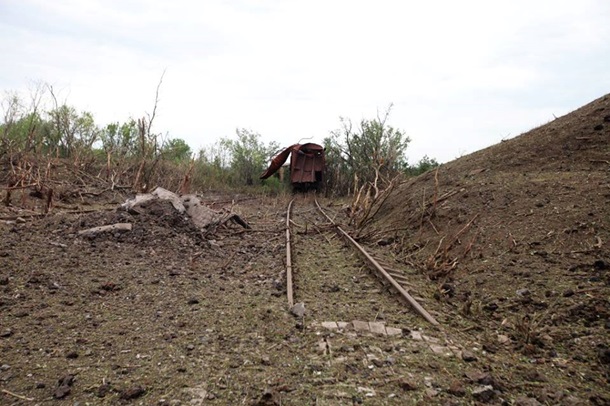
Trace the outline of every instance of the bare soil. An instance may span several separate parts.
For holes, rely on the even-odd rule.
[[[400,185],[380,208],[371,226],[361,232],[361,240],[376,256],[409,278],[408,288],[441,323],[434,328],[396,298],[343,243],[326,221],[315,215],[310,200],[302,197],[296,200],[294,220],[295,301],[305,303],[305,317],[296,317],[288,310],[285,288],[285,210],[290,197],[231,196],[207,193],[202,197],[213,209],[229,205],[253,227],[250,231],[231,223],[204,234],[166,203],[156,202],[137,215],[116,209],[129,196],[105,190],[98,182],[75,182],[68,170],[61,181],[65,189],[50,214],[39,217],[45,199],[14,193],[11,206],[0,210],[0,404],[125,404],[158,405],[222,404],[271,405],[431,404],[610,405],[610,286],[610,96],[605,96],[574,112],[526,134],[462,158]],[[132,223],[132,231],[83,236],[79,230],[122,222]],[[354,321],[381,323],[402,331],[397,336],[356,329]],[[324,200],[323,205],[342,225],[347,222],[341,201]],[[330,329],[327,322],[346,322],[344,328]]]

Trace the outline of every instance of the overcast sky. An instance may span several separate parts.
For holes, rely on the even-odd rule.
[[[511,0],[502,1],[314,0],[206,0],[196,1],[174,0],[0,0],[0,90],[27,92],[33,82],[49,82],[65,101],[81,110],[91,111],[99,125],[152,113],[157,83],[164,71],[155,130],[187,141],[194,150],[234,134],[237,127],[259,132],[265,142],[274,140],[285,146],[310,137],[310,142],[319,142],[340,125],[340,116],[356,121],[374,118],[393,103],[389,124],[411,136],[408,158],[413,164],[425,154],[445,162],[525,132],[610,92],[610,0]]]

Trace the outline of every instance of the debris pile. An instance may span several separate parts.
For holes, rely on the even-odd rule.
[[[231,221],[249,230],[250,228],[249,224],[237,214],[228,208],[224,208],[219,211],[214,210],[205,205],[198,196],[192,194],[180,196],[161,187],[157,187],[153,192],[145,194],[139,194],[128,200],[120,206],[120,210],[124,210],[133,215],[150,214],[157,214],[154,208],[158,202],[169,202],[177,214],[185,216],[197,229],[206,234],[214,232],[218,226]],[[111,231],[131,231],[131,223],[119,223],[109,225],[96,227],[85,230],[79,231],[79,235],[91,236],[99,233]],[[168,203],[166,207],[171,207]],[[160,211],[157,215],[162,215]]]

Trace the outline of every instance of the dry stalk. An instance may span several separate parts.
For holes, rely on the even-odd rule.
[[[192,174],[194,169],[195,162],[194,158],[190,163],[188,168],[183,178],[182,183],[180,187],[180,194],[184,195],[190,193],[191,185]]]

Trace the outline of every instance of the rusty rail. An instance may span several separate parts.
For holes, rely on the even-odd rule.
[[[292,206],[294,199],[290,201],[288,206],[286,218],[286,277],[287,293],[288,305],[291,309],[294,305],[293,291],[292,282],[292,272],[291,253],[290,218],[290,214]]]
[[[417,312],[429,322],[434,325],[439,325],[439,322],[422,307],[398,282],[357,242],[346,232],[333,221],[323,210],[316,199],[315,203],[318,209],[355,248],[364,256],[377,272],[383,276],[400,294]]]

